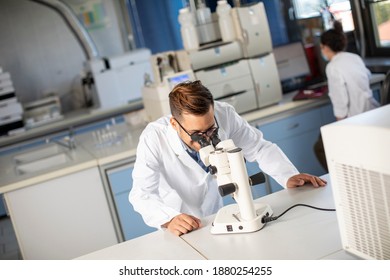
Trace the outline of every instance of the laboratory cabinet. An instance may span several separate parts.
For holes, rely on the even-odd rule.
[[[320,133],[320,127],[336,120],[333,114],[332,106],[329,104],[327,105],[285,117],[281,119],[264,124],[254,122],[255,127],[263,132],[264,138],[278,145],[290,160],[301,173],[307,173],[319,176],[327,173],[319,163],[314,152],[314,145],[318,138]],[[268,178],[271,188],[271,193],[283,189],[273,178]]]
[[[114,203],[114,210],[116,213],[119,220],[119,227],[124,240],[129,240],[157,230],[154,228],[150,227],[145,224],[140,214],[135,211],[128,199],[129,193],[132,187],[133,182],[132,177],[133,168],[135,158],[131,161],[119,162],[104,166],[101,169],[105,177],[105,180],[111,193]]]
[[[119,243],[112,219],[98,167],[93,167],[73,173],[7,192],[4,196],[21,252],[23,259],[49,260],[70,259]]]

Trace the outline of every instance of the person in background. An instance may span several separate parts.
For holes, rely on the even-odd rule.
[[[243,118],[239,116],[231,105],[222,102],[214,101],[211,92],[199,81],[191,81],[177,84],[168,96],[172,115],[166,116],[148,124],[140,136],[133,173],[133,186],[128,198],[135,210],[140,213],[147,225],[160,229],[166,228],[171,232],[177,235],[184,234],[201,227],[201,218],[215,213],[223,206],[223,201],[218,192],[218,186],[216,176],[211,174],[208,169],[199,158],[200,139],[208,141],[217,135],[220,140],[232,139],[236,146],[242,148],[244,156],[250,162],[256,161],[263,172],[271,176],[285,188],[292,188],[301,186],[307,183],[311,184],[315,187],[325,186],[327,182],[318,177],[299,172],[280,149],[274,144],[264,139],[262,132],[251,126]]]
[[[370,88],[370,80],[371,72],[366,67],[363,61],[359,55],[345,51],[347,44],[347,38],[343,31],[342,24],[338,21],[334,21],[334,27],[324,32],[320,38],[320,44],[322,56],[328,63],[325,70],[327,79],[329,94],[333,108],[334,115],[338,121],[364,112],[378,107],[380,104],[376,101]],[[321,136],[320,136],[314,147],[316,155],[323,167],[327,170],[326,159]]]

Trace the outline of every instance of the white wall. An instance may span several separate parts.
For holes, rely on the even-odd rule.
[[[56,91],[60,95],[64,111],[69,111],[79,107],[82,99],[79,76],[83,69],[83,64],[86,58],[82,49],[60,15],[52,9],[27,0],[0,0],[0,65],[4,71],[10,72],[18,99],[23,103],[37,100],[41,98],[45,92]],[[122,53],[126,51],[121,35],[118,19],[115,12],[114,0],[102,0],[107,15],[108,21],[105,27],[90,31],[91,36],[95,42],[101,56],[108,56]],[[67,0],[68,4],[72,4],[72,0]],[[85,0],[77,1],[86,2]]]

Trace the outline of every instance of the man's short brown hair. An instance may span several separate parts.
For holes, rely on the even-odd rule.
[[[214,106],[214,102],[213,97],[209,90],[198,80],[194,81],[189,81],[177,84],[169,94],[169,101],[171,112],[174,118],[181,120],[184,113],[201,116],[206,114],[210,111],[210,106]]]

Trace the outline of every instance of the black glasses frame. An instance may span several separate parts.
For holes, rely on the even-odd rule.
[[[214,118],[216,126],[215,125],[212,127],[203,132],[195,132],[191,134],[183,127],[179,121],[175,118],[176,121],[179,125],[186,133],[191,139],[196,139],[198,135],[198,137],[203,137],[205,136],[210,138],[213,134],[215,131],[219,129],[219,125],[214,115]]]

